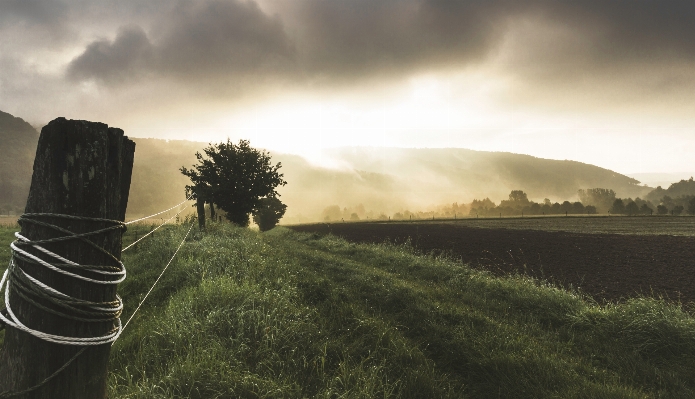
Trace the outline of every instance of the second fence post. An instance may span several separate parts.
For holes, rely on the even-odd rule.
[[[202,193],[203,191],[200,185],[196,187],[197,206],[197,210],[199,226],[201,230],[205,228],[205,201]]]

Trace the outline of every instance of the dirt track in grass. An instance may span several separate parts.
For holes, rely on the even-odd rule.
[[[567,287],[577,287],[600,302],[621,300],[639,295],[662,297],[687,303],[695,301],[695,236],[592,234],[567,232],[510,229],[476,228],[453,223],[391,223],[340,223],[287,226],[296,231],[324,234],[331,233],[354,242],[381,243],[385,241],[400,243],[410,240],[413,246],[424,253],[438,253],[442,251],[476,268],[485,269],[499,275],[514,273],[523,273]]]

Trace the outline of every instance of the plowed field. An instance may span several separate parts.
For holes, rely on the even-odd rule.
[[[460,223],[338,223],[289,226],[293,230],[302,232],[331,233],[354,242],[380,243],[386,241],[401,243],[409,240],[415,248],[425,253],[443,252],[475,267],[485,269],[499,275],[520,273],[547,280],[566,287],[577,287],[600,302],[617,301],[640,295],[666,298],[684,303],[695,302],[695,237],[688,236],[611,234],[600,233],[592,234],[573,232],[471,227]]]

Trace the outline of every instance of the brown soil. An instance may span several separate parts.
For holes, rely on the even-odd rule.
[[[415,223],[326,223],[320,224],[292,226],[292,230],[304,232],[331,233],[354,242],[380,243],[386,241],[401,243],[409,240],[415,248],[426,253],[443,252],[475,267],[488,270],[498,275],[513,273],[522,273],[567,287],[577,287],[600,302],[621,300],[639,295],[665,298],[684,303],[695,302],[695,237],[685,237],[658,235],[587,234],[528,230],[495,229],[475,228],[453,224]]]

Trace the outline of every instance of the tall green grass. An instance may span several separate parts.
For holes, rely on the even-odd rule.
[[[7,268],[11,257],[10,243],[15,240],[14,233],[19,230],[19,225],[6,225],[0,224],[0,278]],[[4,328],[0,333],[0,345],[2,345],[4,341]],[[0,295],[0,308],[4,308],[4,295]]]
[[[0,270],[4,272],[9,262],[10,258],[10,248],[9,246],[12,241],[14,241],[14,233],[19,230],[19,226],[13,225],[0,225]]]
[[[322,237],[295,233],[279,228],[265,234],[215,223],[204,233],[194,232],[151,295],[113,348],[109,380],[110,397],[132,398],[448,398],[653,398],[695,398],[695,319],[675,305],[652,299],[635,299],[623,304],[600,306],[578,295],[523,277],[496,278],[446,258],[417,255],[409,246],[352,244],[332,236]],[[124,255],[130,276],[119,288],[127,303],[125,318],[129,316],[183,238],[183,227],[170,227]],[[14,228],[1,228],[0,262],[6,263]]]
[[[635,299],[623,304],[600,306],[572,293],[520,276],[499,279],[446,258],[417,255],[409,246],[352,244],[335,237],[300,234],[280,228],[264,233],[213,223],[205,233],[194,232],[145,304],[113,347],[109,380],[110,397],[127,398],[643,398],[695,398],[695,319],[677,306],[653,299]],[[126,303],[126,319],[174,251],[185,231],[183,227],[168,229],[124,256],[130,277],[118,288]]]

